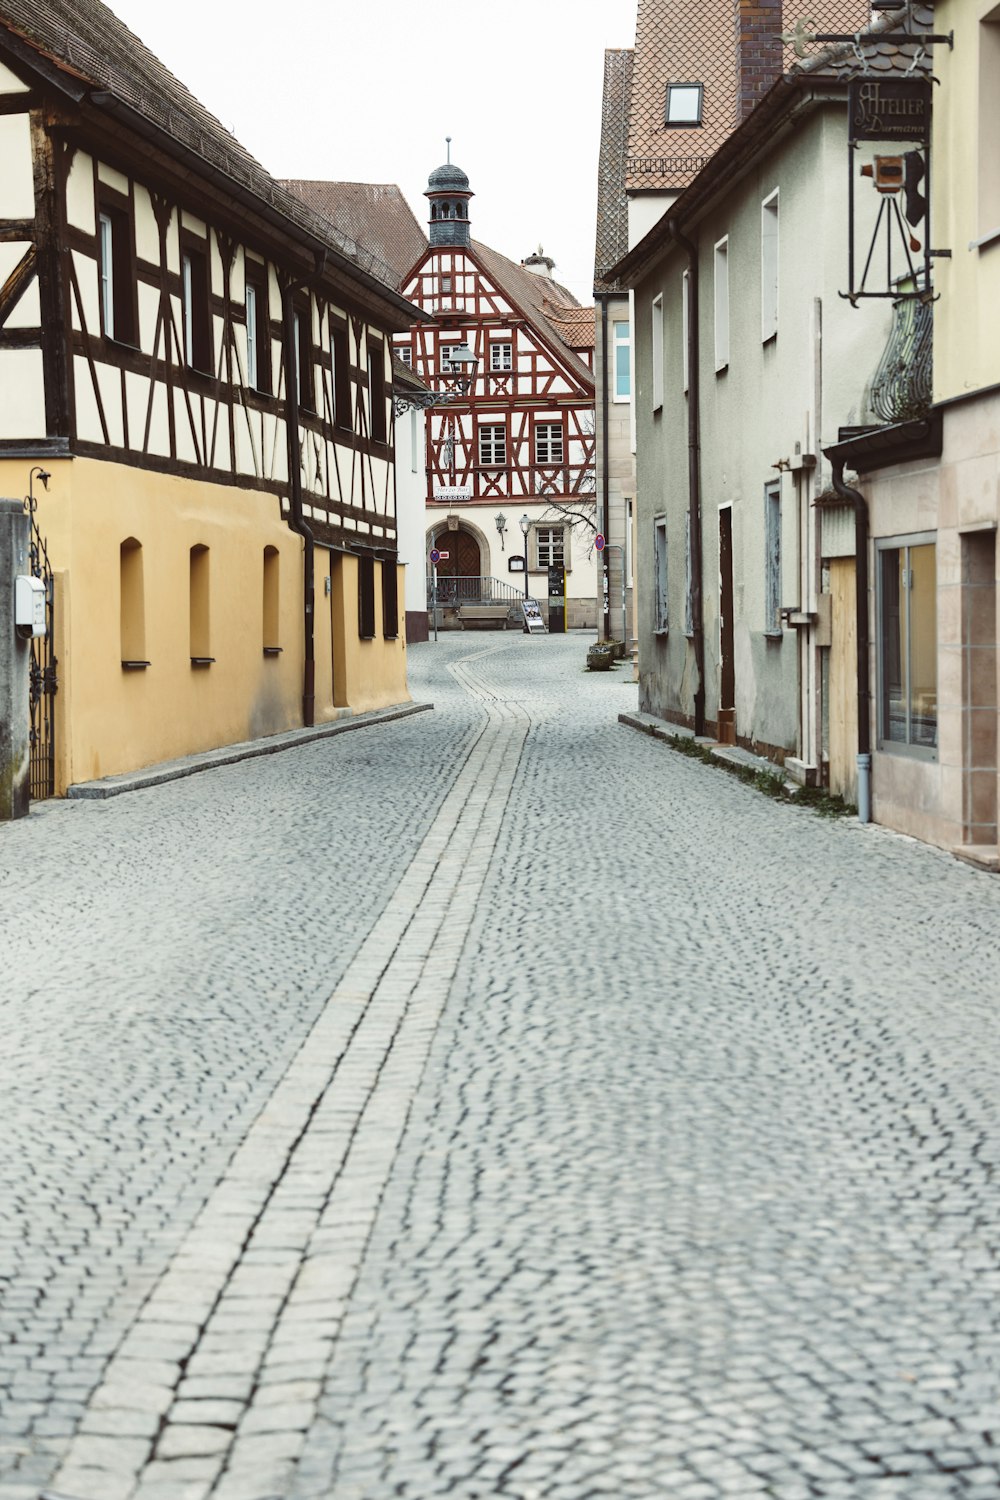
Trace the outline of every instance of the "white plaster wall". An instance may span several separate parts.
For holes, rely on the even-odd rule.
[[[0,218],[32,219],[35,212],[32,156],[29,119],[27,114],[0,115]]]
[[[159,265],[159,236],[156,221],[148,191],[136,182],[134,192],[136,253],[138,258],[154,265]]]
[[[99,443],[103,443],[104,438],[99,416],[97,401],[87,359],[77,355],[74,359],[74,382],[77,434],[81,440]]]
[[[23,93],[28,91],[28,86],[9,68],[4,64],[0,63],[0,93]]]
[[[415,410],[395,417],[397,539],[400,561],[405,563],[405,607],[408,612],[419,611],[425,607],[425,578],[426,562],[424,540],[426,528],[425,505],[426,482],[424,469],[425,449],[425,412]]]
[[[43,364],[41,351],[36,349],[7,350],[0,353],[0,387],[4,392],[4,398],[0,405],[0,439],[42,438],[46,435]]]
[[[125,175],[105,162],[99,160],[97,170],[99,181],[112,188],[123,195],[127,196],[129,191],[129,180]]]
[[[142,451],[149,396],[149,380],[144,376],[128,370],[125,375],[130,444],[132,450]]]
[[[78,290],[88,333],[99,335],[101,330],[97,266],[93,258],[78,251],[71,251]],[[79,330],[79,314],[75,295],[71,295],[73,326]]]
[[[677,192],[659,192],[634,195],[628,197],[628,246],[630,250],[640,241],[659,220],[678,195]]]
[[[88,234],[94,234],[96,225],[93,185],[93,160],[88,154],[79,151],[74,154],[66,183],[66,209],[68,222]]]

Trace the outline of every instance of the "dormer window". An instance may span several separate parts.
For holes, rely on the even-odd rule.
[[[702,83],[671,83],[667,85],[665,122],[668,127],[697,127],[702,125],[703,87]]]

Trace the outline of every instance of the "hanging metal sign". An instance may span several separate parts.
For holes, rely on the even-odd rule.
[[[852,141],[890,141],[901,140],[922,145],[929,145],[931,114],[931,83],[922,79],[884,79],[864,74],[851,80],[849,91],[850,137]]]

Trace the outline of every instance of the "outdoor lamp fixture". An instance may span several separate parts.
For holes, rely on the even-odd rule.
[[[473,387],[478,369],[479,359],[472,352],[466,343],[453,349],[449,357],[449,365],[460,365],[465,367],[467,372],[457,379],[456,384],[460,393],[464,395],[468,394]]]
[[[524,591],[525,599],[529,598],[528,587],[528,543],[527,541],[531,523],[529,515],[523,514],[518,523],[524,539]]]
[[[502,513],[498,513],[495,518],[495,524],[501,543],[501,548],[504,552],[504,540],[507,527],[507,523],[506,519]]]
[[[36,504],[33,487],[34,481],[36,477],[47,492],[48,484],[51,477],[50,473],[40,466],[33,466],[29,472],[29,492],[24,502],[29,514],[34,515]]]

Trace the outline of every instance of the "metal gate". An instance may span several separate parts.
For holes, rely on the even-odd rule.
[[[39,532],[35,514],[37,503],[31,496],[24,501],[30,518],[30,564],[32,574],[44,581],[46,604],[46,634],[32,639],[29,681],[31,729],[30,734],[30,799],[39,800],[55,796],[55,778],[54,696],[57,690],[57,660],[54,654],[53,625],[53,573],[49,562],[46,543]]]

